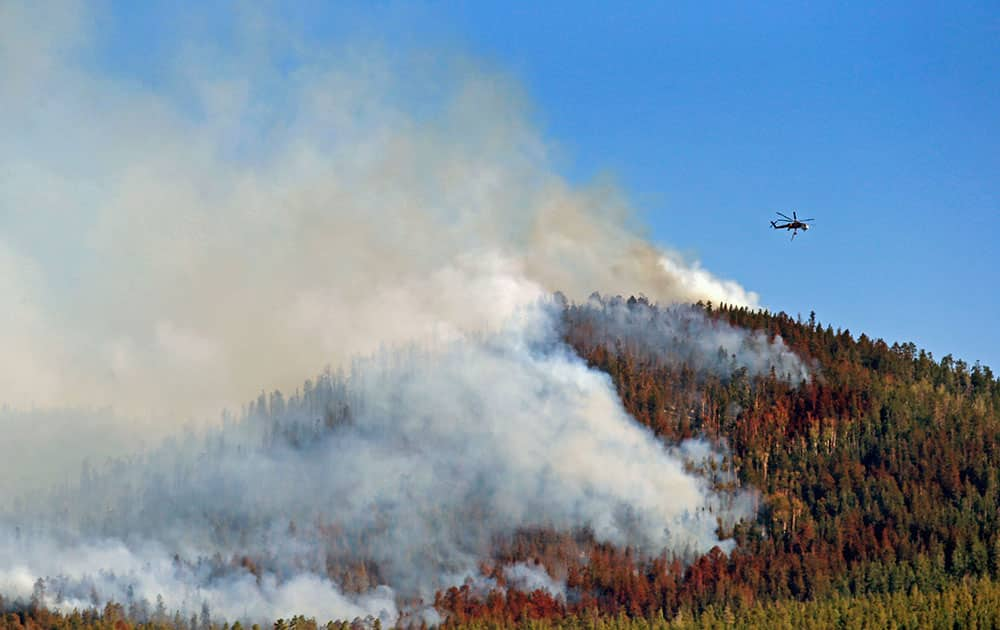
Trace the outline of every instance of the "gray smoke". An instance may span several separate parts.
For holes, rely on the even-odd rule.
[[[84,459],[91,464],[100,464],[110,458],[119,458],[153,445],[144,441],[139,420],[131,420],[134,432],[122,431],[122,427],[130,424],[128,419],[117,416],[109,409],[69,409],[45,408],[24,410],[0,406],[0,424],[3,455],[0,459],[0,502],[8,504],[17,496],[42,492],[54,483],[77,477]]]

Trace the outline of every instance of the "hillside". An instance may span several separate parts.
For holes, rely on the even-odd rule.
[[[892,344],[787,315],[699,304],[696,317],[685,315],[675,339],[655,347],[618,324],[660,320],[661,308],[635,299],[603,299],[603,309],[618,308],[626,320],[597,319],[591,307],[564,305],[560,335],[589,366],[608,374],[628,414],[671,448],[698,437],[720,453],[688,465],[713,487],[706,508],[717,522],[720,546],[695,553],[693,547],[616,545],[589,527],[537,526],[485,531],[488,553],[480,561],[481,578],[436,593],[432,604],[447,626],[544,619],[556,624],[600,616],[617,626],[632,627],[624,618],[668,621],[679,626],[793,616],[803,624],[836,618],[823,605],[857,617],[877,610],[889,616],[916,606],[932,615],[978,597],[995,609],[1000,553],[998,465],[1000,461],[1000,382],[986,366],[970,366],[949,356],[937,360],[911,344]],[[311,442],[333,436],[357,414],[342,380],[328,375],[293,395],[263,397],[248,408],[240,426],[264,426],[266,443],[281,441],[305,458]],[[391,574],[392,561],[380,555],[378,534],[340,529],[327,534],[340,551],[327,551],[324,571],[348,593],[364,593]],[[76,620],[42,611],[41,598],[32,603],[9,603],[3,627],[103,627],[121,617],[187,630],[211,625],[211,620],[176,616],[135,605]],[[733,327],[746,330],[740,348],[766,341],[781,362],[792,352],[806,369],[805,379],[794,376],[798,363],[783,373],[764,369],[724,348],[707,353],[689,340],[722,338]],[[279,559],[259,557],[219,558],[220,564],[239,564],[261,581],[262,567],[281,565]],[[459,517],[473,519],[500,506],[486,503],[459,510]],[[247,525],[214,523],[215,531],[236,539]],[[307,520],[288,513],[290,534]],[[435,504],[445,520],[458,518],[446,504]],[[689,324],[700,327],[690,339],[681,334]],[[99,486],[100,470],[87,483]],[[210,443],[205,453],[222,452]]]
[[[695,376],[687,366],[671,367],[637,347],[589,343],[587,330],[571,325],[566,338],[591,363],[610,374],[629,413],[669,443],[700,434],[729,445],[737,485],[760,489],[757,518],[737,525],[732,533],[738,544],[730,555],[713,550],[685,568],[662,559],[641,559],[625,550],[599,548],[570,572],[569,586],[585,594],[572,611],[595,609],[606,615],[692,614],[710,607],[744,609],[761,602],[940,591],[968,576],[1000,577],[1000,529],[998,525],[998,460],[1000,453],[1000,384],[987,366],[970,366],[949,356],[937,361],[911,344],[889,344],[816,323],[773,313],[703,306],[712,318],[779,336],[797,353],[813,360],[817,372],[811,382],[792,385],[772,377],[750,378],[738,371],[729,378]],[[462,603],[453,606],[460,618],[508,614]],[[529,551],[546,558],[545,543]]]

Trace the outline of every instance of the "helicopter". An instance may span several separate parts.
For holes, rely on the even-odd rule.
[[[806,223],[815,219],[798,219],[795,210],[792,218],[780,212],[775,213],[781,218],[777,221],[770,222],[772,228],[777,229],[781,229],[792,230],[792,240],[794,240],[798,230],[807,231],[810,226]]]

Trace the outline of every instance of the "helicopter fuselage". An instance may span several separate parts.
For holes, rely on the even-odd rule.
[[[809,225],[800,221],[788,222],[780,225],[772,221],[771,223],[772,227],[776,229],[800,230],[809,230]]]

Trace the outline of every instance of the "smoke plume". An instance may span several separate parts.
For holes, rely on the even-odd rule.
[[[657,553],[697,554],[721,544],[716,532],[718,498],[706,479],[685,469],[684,459],[627,416],[607,376],[590,369],[560,341],[559,310],[545,298],[555,289],[578,301],[593,292],[642,294],[665,304],[701,299],[756,306],[757,296],[646,240],[621,192],[602,184],[575,185],[560,176],[523,96],[509,79],[458,56],[446,60],[343,44],[307,45],[278,20],[240,14],[232,50],[201,42],[178,47],[159,80],[144,82],[109,72],[93,61],[102,42],[94,15],[67,3],[56,13],[17,0],[0,5],[0,334],[3,431],[17,444],[0,462],[5,513],[0,521],[0,593],[69,608],[116,599],[152,616],[177,609],[252,620],[306,612],[322,619],[370,615],[394,621],[400,597],[425,597],[459,577],[475,574],[493,539],[530,526],[589,531],[599,540]],[[684,352],[732,352],[735,362],[762,369],[772,361],[797,376],[783,348],[735,331],[634,321],[611,314],[614,335],[703,335]],[[287,391],[326,364],[333,369],[296,396],[271,395],[239,417],[211,420],[262,389]],[[508,580],[560,591],[527,568],[513,566]],[[85,458],[84,474],[67,480]]]
[[[330,574],[362,562],[371,574],[350,590],[362,592],[355,602],[340,594],[330,599],[328,616],[361,607],[360,600],[384,607],[387,596],[429,599],[458,577],[474,576],[496,540],[526,529],[589,530],[596,539],[653,554],[668,552],[690,559],[716,546],[731,547],[716,535],[719,499],[707,481],[685,468],[685,459],[627,416],[607,375],[589,368],[559,338],[561,310],[551,303],[520,310],[495,334],[449,342],[438,348],[391,352],[357,362],[348,376],[323,375],[299,397],[272,396],[221,429],[162,447],[137,460],[117,462],[42,501],[15,502],[7,516],[34,545],[46,546],[51,539],[104,542],[50,549],[52,556],[99,558],[80,567],[105,569],[96,575],[43,563],[20,570],[25,576],[43,576],[42,569],[58,570],[62,601],[75,603],[95,590],[99,599],[121,595],[124,583],[133,585],[130,598],[150,602],[163,595],[171,606],[189,607],[203,600],[227,616],[253,583],[257,611],[286,616],[297,589],[331,590]],[[512,584],[539,588],[540,575],[515,566],[507,570]],[[265,577],[257,581],[235,558],[251,557]],[[202,558],[217,558],[214,567],[198,569]],[[143,573],[134,554],[155,569]],[[170,563],[163,549],[180,555]]]
[[[263,387],[291,388],[318,368],[390,345],[495,328],[519,306],[556,289],[579,301],[594,291],[644,294],[663,302],[709,300],[756,305],[756,296],[652,244],[634,227],[638,222],[621,193],[604,184],[573,185],[559,175],[522,94],[508,78],[461,59],[449,62],[344,44],[313,48],[288,34],[279,21],[246,16],[234,50],[178,49],[163,84],[151,86],[104,73],[80,61],[102,43],[92,14],[65,9],[56,19],[33,3],[7,2],[0,22],[0,94],[6,110],[0,118],[0,286],[4,299],[3,402],[17,407],[111,406],[128,416],[156,414],[165,421],[216,416],[223,406],[239,404]]]

